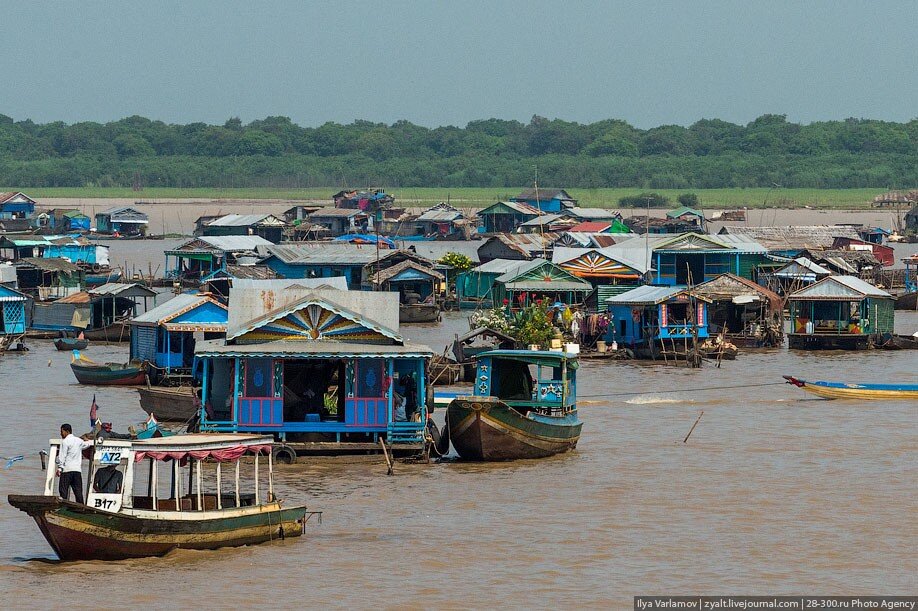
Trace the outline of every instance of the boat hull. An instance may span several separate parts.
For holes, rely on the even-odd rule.
[[[61,351],[78,350],[82,350],[87,348],[89,344],[89,340],[84,339],[82,340],[63,338],[59,338],[53,342],[53,343],[57,350]]]
[[[194,416],[197,410],[192,389],[187,387],[178,388],[142,387],[138,389],[141,407],[146,413],[154,415],[157,420],[164,421],[186,422]]]
[[[129,342],[131,337],[131,332],[129,323],[126,321],[122,322],[117,322],[101,328],[84,330],[83,333],[84,337],[89,340],[111,342]]]
[[[834,382],[809,382],[790,376],[784,376],[789,383],[798,387],[807,392],[824,398],[835,399],[882,400],[918,399],[918,385],[895,385],[861,384]]]
[[[265,506],[201,512],[174,512],[172,519],[164,517],[148,518],[104,512],[82,505],[50,496],[9,495],[10,504],[29,514],[36,522],[48,542],[61,560],[116,560],[163,555],[175,549],[206,550],[260,543],[276,539],[302,535],[306,511],[306,507],[282,508],[276,503]],[[200,513],[198,519],[188,519],[188,514]],[[171,512],[159,512],[155,515],[164,516]]]
[[[574,411],[562,417],[524,416],[495,397],[460,397],[450,402],[447,411],[450,440],[461,458],[470,460],[493,461],[546,457],[574,449],[579,439],[582,426]]]
[[[906,293],[899,296],[896,300],[894,308],[897,310],[918,310],[918,292],[914,291]]]
[[[402,304],[399,308],[399,323],[420,323],[437,322],[440,318],[440,309],[438,305],[434,304],[420,304],[408,305]]]
[[[145,383],[146,373],[144,367],[129,367],[121,369],[114,369],[104,366],[88,366],[71,363],[71,368],[78,382],[85,385],[140,385]]]

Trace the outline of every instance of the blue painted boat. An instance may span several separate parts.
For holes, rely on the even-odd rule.
[[[787,383],[798,387],[807,392],[829,399],[860,399],[864,400],[889,399],[918,399],[918,384],[875,384],[822,381],[811,382],[791,376],[783,376]]]

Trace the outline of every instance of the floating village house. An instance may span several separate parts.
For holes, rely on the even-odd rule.
[[[705,230],[705,218],[701,212],[690,207],[685,206],[681,206],[666,213],[666,217],[669,219],[678,220],[689,224],[703,231]]]
[[[506,304],[511,310],[525,307],[536,301],[560,302],[566,305],[581,305],[593,291],[592,285],[545,259],[534,259],[530,261],[517,261],[494,280],[492,292],[495,304]]]
[[[386,267],[377,272],[372,265],[366,288],[398,293],[400,297],[400,304],[434,302],[442,284],[445,280],[444,275],[433,269],[433,264],[425,265],[413,259],[406,259],[397,264]]]
[[[877,342],[882,334],[894,333],[894,298],[888,293],[856,277],[850,276],[829,276],[788,296],[788,301],[792,328],[788,335],[790,348],[811,349],[836,349],[851,350],[866,349]]]
[[[543,212],[560,212],[565,209],[576,207],[577,201],[570,196],[564,189],[544,188],[538,189],[534,188],[525,190],[515,197],[511,198],[511,201],[528,205]]]
[[[207,294],[180,294],[133,319],[130,324],[131,328],[130,358],[146,361],[155,365],[154,377],[172,377],[179,375],[191,376],[196,341],[225,338],[228,315],[226,306]]]
[[[240,264],[247,261],[254,262],[259,258],[256,250],[261,247],[273,246],[270,242],[259,236],[246,235],[244,236],[200,236],[189,241],[174,249],[165,251],[166,263],[165,277],[177,280],[206,281],[218,271],[226,271],[228,265]]]
[[[327,228],[331,236],[338,236],[350,233],[366,233],[374,230],[373,215],[359,209],[343,208],[322,208],[311,214],[309,218],[309,224],[320,225]]]
[[[443,238],[462,235],[461,225],[467,219],[464,213],[444,202],[440,203],[424,211],[413,223],[415,235],[432,236]]]
[[[340,191],[332,196],[336,208],[350,209],[373,213],[391,207],[395,200],[393,196],[386,194],[382,189],[371,189],[366,191],[350,190],[346,190]]]
[[[5,192],[0,194],[0,220],[9,219],[31,219],[34,213],[36,201],[20,192]]]
[[[654,355],[658,347],[665,342],[676,342],[683,343],[691,340],[696,332],[699,339],[708,338],[708,298],[693,294],[686,287],[645,285],[608,298],[604,301],[612,315],[606,339],[636,349],[642,348]]]
[[[17,337],[23,335],[26,329],[26,305],[28,301],[28,297],[24,294],[10,287],[0,284],[0,336],[13,337]]]
[[[641,261],[650,253],[652,266],[655,270],[651,283],[671,286],[697,284],[710,280],[724,273],[732,273],[738,276],[756,280],[759,266],[768,262],[766,250],[763,246],[742,236],[714,236],[692,233],[670,236],[642,236],[620,241],[604,250],[612,256],[621,257],[629,261]]]
[[[109,246],[96,245],[81,237],[74,238],[69,236],[61,235],[42,236],[36,235],[15,237],[0,236],[0,258],[15,261],[25,258],[45,258],[49,259],[64,258],[74,263],[84,263],[90,265],[109,266]]]
[[[302,442],[299,448],[325,450],[354,448],[361,450],[373,448],[381,436],[393,445],[404,444],[420,450],[427,419],[427,371],[432,352],[429,348],[407,342],[398,331],[398,299],[394,293],[327,290],[292,286],[276,289],[253,284],[235,287],[231,295],[226,339],[197,342],[196,356],[203,361],[203,385],[202,430],[270,433],[285,443]]]
[[[783,342],[783,300],[778,294],[748,279],[727,273],[695,287],[694,293],[711,300],[708,310],[708,326],[711,335],[722,333],[734,344],[749,347],[771,347],[780,346]]]
[[[272,243],[276,244],[282,241],[286,222],[270,214],[252,214],[248,215],[230,214],[212,220],[203,224],[200,235],[207,236],[259,236]]]
[[[85,273],[79,266],[64,259],[56,258],[20,258],[15,264],[18,288],[38,300],[47,300],[65,297],[82,291],[85,285]]]
[[[814,283],[828,276],[832,275],[832,271],[815,263],[806,257],[798,257],[770,273],[762,275],[759,281],[780,295],[790,294],[803,287]]]
[[[542,234],[497,234],[485,240],[477,250],[478,257],[481,262],[485,262],[495,259],[530,260],[537,257],[547,258],[550,254],[553,244],[558,238],[558,234],[548,233]]]
[[[81,232],[88,232],[91,228],[91,221],[90,217],[75,209],[54,209],[49,212],[49,225],[52,231],[63,232],[70,232],[74,231]]]
[[[552,261],[561,268],[574,276],[590,283],[596,290],[596,307],[601,310],[605,309],[604,303],[607,298],[633,289],[643,284],[646,276],[653,270],[644,252],[619,252],[609,248],[573,248],[556,246],[552,254]],[[632,254],[637,255],[638,259],[627,258]]]
[[[486,234],[505,233],[513,233],[524,223],[542,215],[542,211],[527,204],[510,201],[512,202],[498,202],[480,211],[477,216],[482,220],[481,231]]]
[[[117,234],[123,236],[141,236],[146,234],[149,221],[147,215],[131,207],[122,206],[108,209],[95,215],[97,232],[104,234]]]
[[[31,327],[38,330],[76,332],[103,329],[113,324],[137,316],[138,300],[143,299],[146,305],[148,298],[155,298],[156,293],[147,287],[134,283],[109,283],[96,288],[74,293],[52,302],[34,304]],[[124,340],[128,339],[125,332]]]

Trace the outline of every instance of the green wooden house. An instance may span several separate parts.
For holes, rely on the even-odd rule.
[[[894,299],[892,295],[856,277],[850,276],[830,276],[790,294],[788,301],[792,327],[788,335],[790,348],[809,349],[839,349],[850,350],[867,349],[877,342],[882,335],[894,333]]]
[[[593,291],[593,285],[545,259],[534,259],[530,261],[519,262],[494,280],[493,293],[495,304],[506,304],[512,309],[524,307],[537,300],[548,300],[553,303],[560,302],[569,305],[582,304]]]

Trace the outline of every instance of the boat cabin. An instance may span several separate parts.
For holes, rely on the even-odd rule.
[[[134,208],[125,206],[117,206],[95,214],[96,227],[99,233],[126,236],[145,236],[149,222],[148,216]]]
[[[539,413],[559,415],[576,409],[576,373],[579,363],[575,356],[561,352],[520,350],[496,350],[477,354],[477,368],[473,396],[496,397],[509,406],[524,413],[531,411]]]
[[[154,437],[146,439],[100,439],[84,452],[84,456],[91,455],[85,480],[86,504],[91,508],[109,512],[147,517],[153,512],[202,512],[239,507],[263,505],[275,501],[273,484],[272,437],[263,435],[221,434],[198,433],[194,434]],[[43,495],[53,496],[58,494],[55,469],[48,468]],[[55,465],[62,439],[51,439],[48,465]],[[242,464],[243,459],[253,457],[253,464]],[[249,492],[242,487],[243,480],[251,487]],[[227,462],[232,468],[222,469]]]
[[[894,299],[892,295],[856,277],[850,276],[829,276],[788,296],[788,301],[792,327],[788,335],[790,348],[813,349],[867,349],[883,334],[894,333]]]
[[[226,339],[197,342],[195,353],[203,362],[202,430],[271,433],[281,441],[314,443],[311,447],[346,451],[346,443],[375,444],[382,435],[391,443],[412,444],[421,448],[428,409],[426,383],[429,359],[434,355],[428,347],[409,343],[399,333],[399,305],[396,293],[315,289],[298,285],[280,286],[250,281],[244,286],[235,286],[230,296]]]
[[[750,280],[727,273],[695,287],[695,293],[711,300],[708,317],[710,334],[722,334],[734,344],[750,347],[775,347],[783,344],[783,303],[781,297],[772,291]]]
[[[689,340],[696,334],[701,339],[708,337],[708,306],[711,300],[690,291],[685,287],[655,286],[645,285],[624,293],[610,297],[605,302],[612,315],[607,334],[607,342],[616,341],[620,344],[633,347],[652,344],[666,340]]]

